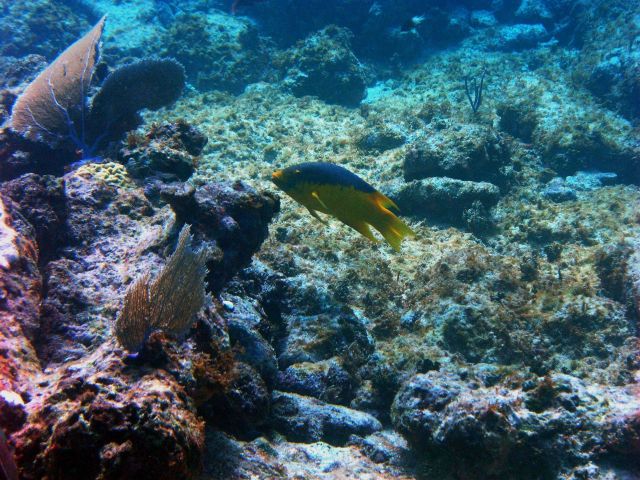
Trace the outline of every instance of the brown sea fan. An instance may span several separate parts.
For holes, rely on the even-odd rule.
[[[62,142],[75,136],[82,140],[82,132],[75,132],[75,120],[83,129],[87,95],[99,53],[99,46],[106,19],[105,15],[87,34],[70,46],[32,82],[17,100],[13,108],[11,119],[11,128],[30,140],[43,142],[55,148]]]
[[[123,308],[115,324],[115,335],[119,341],[128,351],[138,351],[152,331],[159,330],[178,336],[184,333],[191,325],[195,316],[202,307],[206,299],[205,278],[207,273],[206,262],[210,255],[207,249],[194,250],[191,246],[190,226],[186,225],[181,230],[176,248],[163,269],[153,281],[147,273],[133,283],[125,295]]]

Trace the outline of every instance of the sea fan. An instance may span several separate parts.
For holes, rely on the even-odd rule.
[[[190,226],[185,225],[180,233],[176,249],[159,275],[152,282],[149,275],[145,274],[127,290],[122,311],[116,322],[115,334],[119,342],[128,350],[132,352],[138,351],[152,332],[156,330],[161,330],[176,336],[182,335],[190,326],[196,313],[201,309],[205,301],[205,278],[207,274],[206,263],[210,253],[207,249],[194,250],[191,246]]]
[[[84,128],[86,111],[86,99],[99,53],[100,40],[106,20],[105,15],[88,33],[69,47],[29,85],[13,106],[11,121],[12,129],[30,140],[45,143],[54,149],[69,139],[81,149],[86,149]]]
[[[66,50],[30,84],[14,105],[11,120],[12,129],[27,139],[45,144],[54,149],[69,143],[82,152],[83,160],[92,158],[96,150],[107,141],[118,138],[125,132],[136,128],[140,122],[138,111],[144,108],[156,109],[174,102],[181,94],[185,84],[184,68],[174,59],[146,58],[121,67],[109,75],[88,106],[87,97],[99,53],[100,40],[106,19],[104,16],[92,30]]]

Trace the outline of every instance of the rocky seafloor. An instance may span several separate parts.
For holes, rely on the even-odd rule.
[[[424,480],[525,479],[624,480],[640,478],[640,365],[638,333],[640,286],[640,9],[635,1],[528,0],[437,2],[410,0],[360,0],[239,2],[235,16],[225,1],[17,1],[0,8],[0,281],[0,424],[22,479],[420,479]],[[120,119],[117,130],[86,162],[69,142],[38,141],[13,131],[10,118],[15,102],[41,70],[108,13],[92,89],[107,92],[108,71],[141,78],[138,97],[167,81],[140,71],[167,56],[182,64],[187,84],[178,100],[161,102],[138,118],[136,108]],[[349,168],[396,201],[415,234],[397,253],[384,243],[374,244],[334,219],[323,225],[269,182],[273,170],[304,161],[329,161]],[[128,290],[139,277],[160,277],[184,224],[190,225],[194,244],[207,248],[206,301],[183,335],[152,331],[138,352],[127,351],[115,333]],[[484,75],[482,100],[476,112],[467,98],[464,85]],[[399,27],[417,14],[426,18],[409,30]],[[132,74],[117,68],[150,58]]]

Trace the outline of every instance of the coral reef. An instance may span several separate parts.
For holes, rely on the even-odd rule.
[[[0,53],[4,56],[20,57],[29,54],[40,54],[51,60],[62,49],[73,42],[82,32],[87,30],[90,25],[87,20],[76,15],[72,7],[62,2],[52,2],[45,1],[19,0],[3,5],[3,11],[0,20]]]
[[[9,128],[4,130],[8,147],[2,162],[9,164],[7,178],[31,170],[38,170],[38,164],[54,163],[72,160],[72,154],[65,155],[65,149],[81,155],[82,160],[93,159],[98,150],[112,140],[117,139],[126,131],[136,127],[141,121],[138,112],[142,109],[157,109],[173,102],[181,95],[185,80],[183,67],[173,59],[145,59],[120,67],[106,78],[98,92],[92,97],[90,110],[87,103],[99,53],[100,40],[107,17],[103,18],[84,36],[66,49],[54,62],[36,77],[17,98],[13,104]]]
[[[302,43],[284,53],[278,62],[284,72],[284,82],[296,96],[314,95],[328,102],[346,105],[357,105],[365,94],[365,73],[360,63],[350,48],[350,35],[348,30],[330,26],[308,38]]]
[[[143,180],[160,176],[165,180],[176,179],[184,181],[192,175],[197,165],[197,159],[202,152],[207,142],[207,137],[195,128],[184,121],[178,121],[173,123],[160,125],[154,125],[143,136],[135,132],[130,132],[118,153],[118,157],[132,177]]]
[[[102,52],[111,67],[95,61],[92,85],[83,85],[81,103],[91,107],[90,138],[107,132],[95,158],[73,166],[75,145],[38,144],[5,127],[0,134],[0,422],[24,479],[192,478],[197,479],[465,479],[624,480],[640,476],[639,340],[640,296],[640,145],[638,134],[638,6],[629,0],[593,1],[548,0],[427,2],[420,0],[278,0],[239,2],[231,15],[231,1],[79,0],[46,3],[15,1],[0,11],[0,118],[6,123],[46,63],[108,12]],[[397,253],[382,242],[372,243],[336,220],[321,224],[300,205],[277,193],[270,180],[272,172],[304,161],[340,164],[392,198],[415,234]],[[142,298],[145,322],[150,316],[150,283],[166,279],[172,293],[190,305],[176,329],[134,329],[140,337],[117,342],[118,324]],[[208,252],[206,277],[200,261],[184,264],[171,254],[185,246],[184,225],[191,225],[193,251]],[[190,265],[199,273],[186,282],[175,272]],[[46,39],[41,26],[54,20]],[[16,37],[5,38],[13,21]],[[59,133],[69,136],[66,118]]]
[[[176,17],[162,40],[166,54],[174,57],[184,65],[190,81],[200,90],[217,89],[239,94],[248,84],[263,80],[269,69],[270,52],[265,41],[261,39],[255,25],[245,20],[218,14],[203,15],[199,13],[185,13]]]

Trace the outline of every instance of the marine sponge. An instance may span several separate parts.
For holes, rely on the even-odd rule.
[[[194,250],[191,246],[190,226],[185,225],[181,230],[176,249],[159,275],[152,282],[149,274],[145,274],[134,282],[125,295],[123,308],[115,324],[115,334],[119,342],[129,351],[138,351],[151,333],[156,330],[162,330],[177,336],[182,334],[190,327],[194,316],[203,306],[206,298],[204,283],[207,274],[206,263],[210,253],[207,249]]]
[[[106,138],[118,138],[127,131],[133,129],[140,123],[137,112],[144,108],[155,110],[163,106],[172,104],[180,97],[185,83],[185,74],[183,66],[174,59],[147,58],[122,66],[111,73],[105,80],[101,88],[92,100],[89,122],[91,137],[95,139]]]

